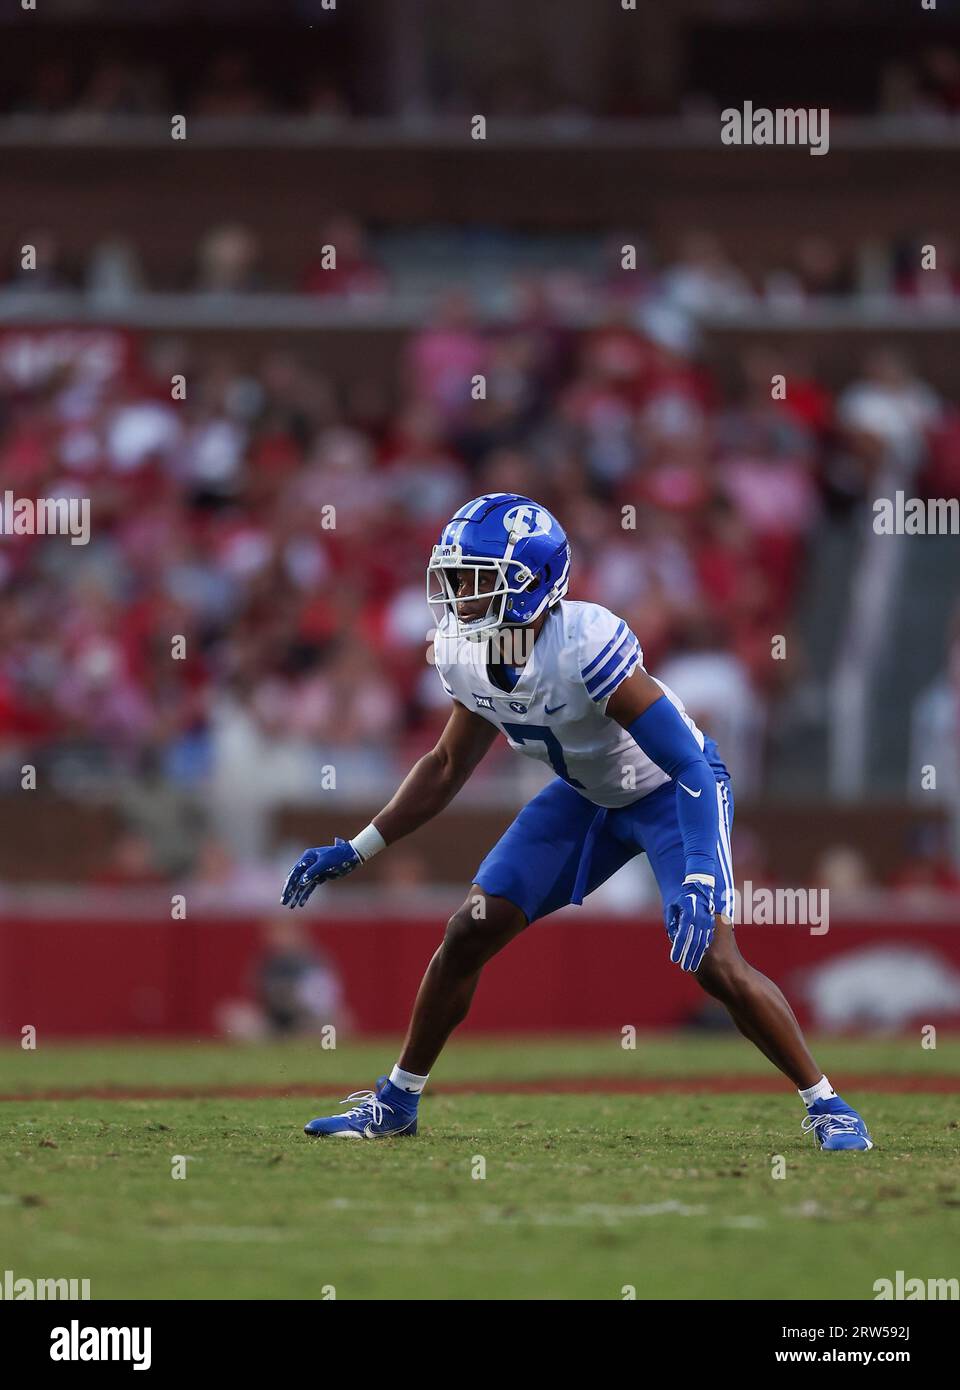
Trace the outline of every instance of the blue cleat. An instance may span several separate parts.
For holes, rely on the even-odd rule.
[[[316,1137],[342,1137],[354,1139],[373,1139],[400,1136],[411,1136],[417,1133],[417,1104],[410,1105],[411,1097],[391,1084],[385,1075],[377,1079],[376,1091],[363,1091],[351,1094],[340,1104],[352,1104],[352,1108],[341,1115],[313,1119],[304,1126],[305,1134]]]
[[[834,1097],[828,1100],[818,1101],[808,1107],[808,1117],[802,1121],[803,1132],[813,1132],[820,1149],[829,1151],[852,1150],[866,1151],[872,1149],[873,1145],[864,1120],[839,1097]]]

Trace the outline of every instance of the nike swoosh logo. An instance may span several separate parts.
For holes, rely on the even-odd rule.
[[[702,794],[702,788],[696,791],[693,791],[680,781],[678,785],[694,799],[698,799]]]
[[[565,707],[566,702],[564,702],[552,708],[545,705],[545,714],[550,715]]]
[[[377,1127],[373,1124],[368,1122],[365,1128],[364,1137],[371,1138],[385,1137]],[[411,1121],[408,1124],[396,1130],[389,1132],[390,1136],[400,1134],[410,1127]]]

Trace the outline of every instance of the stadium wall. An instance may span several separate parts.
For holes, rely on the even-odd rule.
[[[269,917],[87,921],[65,916],[0,918],[0,1037],[19,1037],[26,1024],[36,1027],[39,1046],[44,1038],[127,1036],[204,1038],[218,1035],[226,1006],[251,999]],[[669,964],[662,924],[652,919],[628,923],[570,912],[530,930],[487,967],[466,1030],[482,1033],[668,1028],[711,1021],[711,1007],[693,979]],[[843,1031],[866,1027],[902,1029],[911,1024],[960,1024],[960,934],[952,917],[925,919],[903,916],[884,921],[844,920],[819,937],[803,926],[739,926],[744,955],[787,989],[803,1024]],[[443,932],[439,919],[373,920],[330,917],[309,924],[313,942],[339,974],[356,1033],[402,1032],[423,971]]]

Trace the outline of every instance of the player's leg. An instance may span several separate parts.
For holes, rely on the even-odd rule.
[[[598,810],[560,780],[552,784],[527,806],[483,863],[469,897],[449,921],[443,942],[433,957],[419,990],[399,1066],[405,1071],[427,1075],[450,1033],[466,1016],[484,964],[530,924],[569,904],[573,897],[585,844],[590,862],[584,866],[584,891],[592,892],[636,853],[635,847],[622,844],[602,831],[596,837],[591,832]]]
[[[706,992],[723,1003],[739,1031],[761,1051],[799,1090],[815,1086],[823,1074],[810,1053],[795,1015],[786,998],[778,986],[748,963],[739,951],[733,926],[718,915],[714,940],[694,978]]]
[[[794,1012],[779,987],[745,960],[738,947],[732,922],[734,911],[734,887],[731,840],[734,798],[726,775],[717,783],[718,801],[717,878],[720,912],[714,941],[695,976],[701,987],[725,1005],[739,1031],[757,1046],[762,1053],[802,1091],[816,1086],[823,1074],[811,1055]]]
[[[581,854],[598,809],[561,783],[555,783],[529,805],[483,863],[469,897],[448,922],[444,940],[431,961],[419,990],[399,1065],[403,1070],[425,1075],[434,1064],[449,1034],[466,1016],[484,965],[528,925],[571,903],[580,868]],[[603,832],[590,842],[589,863],[584,869],[585,892],[592,892],[636,853],[635,847],[622,844]]]
[[[313,1119],[304,1128],[313,1137],[380,1138],[417,1134],[418,1104],[430,1071],[451,1032],[466,1017],[483,965],[528,925],[525,911],[505,898],[489,896],[475,883],[466,901],[449,920],[443,941],[431,961],[420,985],[400,1059],[389,1076],[380,1076],[375,1092],[358,1092],[346,1099],[356,1104],[344,1114]]]
[[[727,785],[719,784],[721,794],[718,799],[717,888],[719,903],[715,937],[694,977],[704,990],[724,1004],[740,1032],[758,1047],[800,1090],[814,1086],[822,1074],[807,1048],[799,1023],[781,990],[745,960],[738,949],[730,919],[733,914],[733,873],[729,850],[733,803]],[[638,808],[642,841],[655,874],[665,907],[678,895],[683,877],[685,859],[673,788],[665,787]]]
[[[857,1113],[837,1095],[810,1053],[799,1024],[788,1001],[777,985],[746,961],[739,950],[733,925],[718,915],[715,937],[694,977],[705,991],[723,1003],[739,1031],[750,1041],[796,1086],[809,1111],[805,1127],[813,1130],[821,1147],[829,1149],[868,1149],[873,1146],[865,1125]]]
[[[307,1124],[305,1132],[318,1136],[373,1138],[416,1133],[417,1107],[429,1073],[451,1032],[466,1016],[484,964],[529,924],[571,901],[584,848],[598,809],[560,779],[554,780],[523,809],[480,866],[471,893],[448,923],[443,941],[429,964],[419,989],[401,1056],[389,1077],[381,1077],[375,1092],[358,1093],[348,1099],[358,1102],[346,1115],[320,1118]],[[605,846],[599,857],[605,867],[595,868],[590,882],[599,881],[597,873],[610,874],[636,850]]]
[[[467,1015],[483,966],[529,924],[522,909],[506,898],[489,896],[475,883],[468,898],[448,922],[443,942],[434,955],[420,985],[398,1066],[403,1071],[424,1078],[430,1072],[451,1032]]]
[[[813,1129],[821,1147],[832,1149],[867,1149],[873,1146],[863,1120],[835,1092],[809,1051],[796,1016],[780,988],[743,958],[736,941],[732,923],[734,908],[731,838],[733,799],[727,779],[718,777],[718,827],[716,881],[720,906],[715,937],[694,977],[704,990],[724,1004],[737,1028],[795,1085],[808,1109],[807,1128]],[[672,787],[662,789],[637,809],[641,837],[657,879],[665,907],[677,897],[682,883],[685,860]]]

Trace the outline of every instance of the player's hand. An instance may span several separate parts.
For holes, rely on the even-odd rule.
[[[712,942],[715,930],[714,891],[710,884],[685,880],[679,895],[670,906],[667,931],[671,941],[670,959],[685,971],[696,972]]]
[[[343,876],[351,872],[363,862],[357,852],[349,842],[337,837],[334,845],[308,849],[295,864],[285,883],[281,899],[282,904],[291,908],[304,905],[316,887],[320,884]]]

